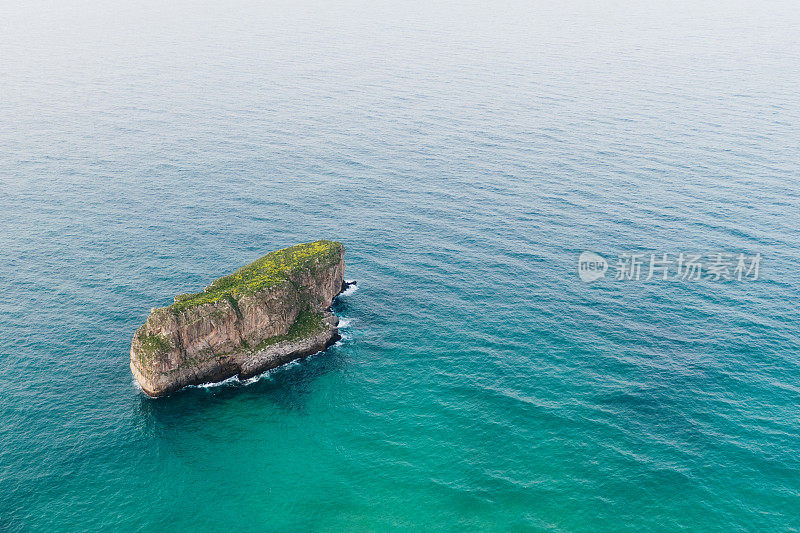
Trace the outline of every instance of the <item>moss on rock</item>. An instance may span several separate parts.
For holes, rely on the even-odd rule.
[[[251,350],[257,352],[271,345],[281,342],[290,341],[308,337],[325,330],[326,326],[323,319],[323,314],[309,310],[304,310],[299,313],[295,321],[286,334],[275,336],[262,341]]]
[[[202,292],[177,296],[169,307],[174,312],[180,312],[200,305],[216,302],[223,298],[234,302],[240,297],[289,281],[294,276],[320,268],[336,264],[341,257],[342,244],[334,241],[321,240],[297,245],[270,253],[227,276],[217,279]]]
[[[156,355],[168,353],[172,347],[171,341],[161,335],[140,333],[137,333],[141,348],[139,356],[145,360],[144,362],[150,362],[154,359]]]

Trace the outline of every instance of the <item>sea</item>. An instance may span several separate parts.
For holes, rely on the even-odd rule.
[[[296,1],[62,1],[5,2],[0,11],[0,532],[526,531],[571,532],[800,531],[800,9],[796,2]],[[320,239],[339,240],[346,246],[346,278],[358,283],[335,301],[343,339],[327,350],[253,379],[196,387],[154,401],[137,389],[128,366],[131,337],[151,311],[277,248]]]

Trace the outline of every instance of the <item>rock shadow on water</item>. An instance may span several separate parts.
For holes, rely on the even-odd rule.
[[[163,435],[174,430],[185,430],[203,425],[210,419],[219,419],[233,414],[257,402],[262,405],[258,409],[267,417],[292,411],[302,413],[306,408],[308,402],[317,389],[318,380],[328,374],[347,371],[348,363],[345,347],[347,335],[343,333],[340,340],[325,350],[304,358],[292,361],[248,380],[242,381],[232,378],[220,383],[187,387],[162,398],[150,398],[141,389],[137,395],[138,410],[145,431],[155,436]],[[349,310],[345,290],[357,288],[356,282],[350,281],[343,289],[342,293],[334,298],[330,309],[340,316]]]
[[[347,366],[347,360],[339,342],[326,350],[268,371],[261,375],[243,382],[233,378],[220,383],[186,388],[164,397],[153,399],[139,391],[139,409],[144,425],[148,432],[159,433],[166,430],[191,427],[202,423],[209,418],[213,419],[233,414],[255,402],[262,403],[264,415],[292,411],[304,411],[309,400],[317,389],[316,385],[319,379],[328,374],[343,371]]]

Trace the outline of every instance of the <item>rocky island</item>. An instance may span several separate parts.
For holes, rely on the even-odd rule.
[[[294,246],[270,253],[229,275],[218,279],[201,292],[176,296],[172,305],[152,310],[145,323],[135,333],[132,341],[130,366],[134,376],[144,392],[153,397],[162,396],[187,386],[220,381],[233,376],[246,379],[295,359],[323,350],[338,340],[338,319],[330,310],[333,298],[344,289],[344,247],[341,243],[323,240]]]

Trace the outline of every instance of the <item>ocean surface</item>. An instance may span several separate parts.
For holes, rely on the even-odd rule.
[[[671,531],[798,531],[800,517],[800,12],[792,3],[494,3],[198,3],[69,1],[0,6],[0,531]],[[131,336],[151,310],[276,248],[321,238],[341,240],[347,248],[347,277],[359,284],[335,303],[345,339],[328,351],[270,372],[256,381],[190,389],[154,402],[136,389],[128,365]],[[649,253],[677,258],[680,253],[760,255],[758,279],[646,279]],[[606,278],[589,284],[580,280],[576,262],[584,250],[609,259]],[[616,259],[626,252],[646,254],[641,279],[615,280]]]

